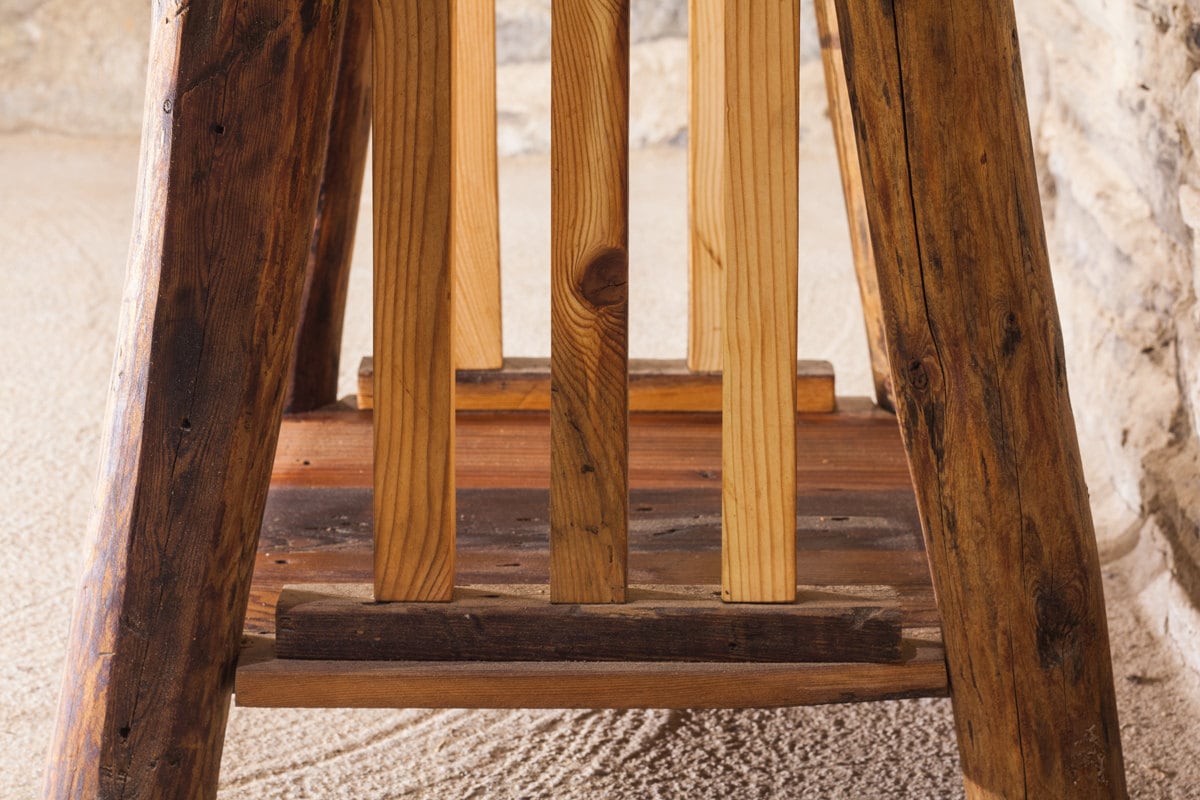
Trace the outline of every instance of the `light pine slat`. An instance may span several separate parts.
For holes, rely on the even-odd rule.
[[[451,600],[453,576],[455,516],[454,471],[454,372],[451,349],[453,288],[450,257],[451,209],[450,74],[450,4],[423,0],[375,0],[373,21],[374,41],[375,368],[378,380],[374,417],[375,592],[379,600]]]
[[[691,371],[683,360],[633,360],[629,362],[629,411],[697,411],[720,412],[722,399],[721,375],[717,373],[700,373]],[[456,410],[532,410],[547,411],[550,407],[550,369],[548,359],[508,358],[500,370],[458,371],[455,396]],[[835,378],[831,363],[824,361],[799,361],[796,367],[796,409],[798,413],[831,413],[836,409]],[[357,406],[361,410],[370,410],[374,404],[374,375],[373,360],[370,356],[362,358],[358,376]]]
[[[1062,340],[1046,246],[1012,2],[948,5],[938,0],[868,3],[838,1],[837,10],[872,233],[889,262],[880,261],[878,275],[898,407],[942,620],[966,797],[1124,800],[1127,795],[1099,559],[1066,380]]]
[[[863,188],[863,182],[847,89],[834,0],[814,0],[829,106],[829,113],[837,151],[852,254],[863,312],[876,399],[881,407],[894,411],[895,403],[886,345],[875,260]]]
[[[721,329],[724,247],[724,202],[723,189],[725,112],[724,105],[724,8],[715,0],[689,0],[689,35],[690,97],[688,143],[689,257],[689,335],[687,364],[692,370],[709,372],[721,370]]]
[[[500,257],[496,137],[495,0],[451,0],[452,22],[453,95],[452,100],[454,238],[452,252],[455,287],[455,316],[454,349],[456,366],[465,369],[498,369],[502,364]]]
[[[625,596],[628,505],[627,287],[628,0],[557,0],[552,7],[552,63],[551,498],[551,597],[554,602],[622,602]]]
[[[731,0],[725,4],[726,146],[726,256],[723,347],[723,597],[734,602],[789,602],[795,598],[795,391],[798,223],[798,46],[799,0]]]
[[[945,695],[946,679],[942,648],[936,643],[905,639],[908,656],[901,664],[760,664],[613,662],[470,662],[462,663],[281,660],[274,657],[274,641],[267,637],[249,637],[236,673],[236,701],[244,707],[453,708],[674,708],[765,708]]]

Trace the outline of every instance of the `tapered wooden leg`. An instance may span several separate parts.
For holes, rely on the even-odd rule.
[[[371,7],[365,2],[350,2],[343,5],[346,20],[322,183],[306,272],[299,325],[285,403],[288,413],[315,409],[336,402],[342,332],[351,263],[371,125]]]
[[[239,640],[279,424],[329,121],[337,49],[346,5],[338,0],[194,0],[187,4],[156,0],[137,213],[96,501],[89,527],[87,562],[75,608],[44,798],[213,798]]]
[[[958,739],[969,798],[1124,798],[1126,792],[1098,555],[1065,379],[1061,336],[1051,281],[1011,2],[947,5],[939,0],[889,0],[867,3],[836,1],[875,253],[891,368],[942,620]]]
[[[876,401],[883,408],[895,411],[895,403],[888,360],[875,262],[863,189],[863,183],[848,97],[834,0],[815,0],[815,13],[821,48],[831,123],[836,146],[849,231],[853,262],[860,293]]]

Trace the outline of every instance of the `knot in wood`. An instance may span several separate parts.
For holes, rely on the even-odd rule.
[[[922,360],[918,359],[914,359],[909,363],[908,370],[908,376],[909,382],[913,389],[919,392],[924,392],[929,387],[929,375]]]
[[[1001,346],[1001,352],[1006,357],[1011,357],[1016,350],[1018,344],[1022,341],[1023,335],[1017,319],[1016,314],[1010,311],[1004,315],[1003,322],[1003,336]]]
[[[628,278],[627,255],[624,248],[603,248],[586,261],[577,281],[577,288],[580,295],[593,307],[605,307],[624,303],[627,298],[627,282]]]
[[[1040,664],[1043,669],[1048,669],[1071,665],[1081,650],[1085,601],[1083,589],[1077,584],[1051,580],[1039,583],[1034,591],[1037,626],[1037,645]]]

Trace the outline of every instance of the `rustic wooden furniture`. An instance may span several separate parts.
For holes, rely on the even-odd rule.
[[[490,5],[456,0],[332,0],[156,0],[136,228],[87,570],[79,593],[45,797],[213,797],[230,695],[249,705],[705,707],[780,705],[950,693],[969,797],[1121,798],[1125,790],[1098,559],[1067,393],[1010,2],[817,0],[827,74],[879,401],[833,400],[829,370],[796,361],[798,0],[693,0],[691,368],[626,364],[628,0],[557,0],[553,5],[553,354],[548,367],[501,360]],[[335,403],[338,344],[357,195],[373,115],[377,335],[359,406]]]

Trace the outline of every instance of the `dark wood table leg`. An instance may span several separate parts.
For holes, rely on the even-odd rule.
[[[277,437],[329,122],[345,0],[191,0],[156,0],[137,213],[95,505],[89,527],[87,561],[75,606],[58,718],[43,795],[47,798],[205,798],[214,797],[235,664],[259,529]]]
[[[1099,562],[1065,377],[1063,347],[1050,273],[1011,2],[946,4],[940,0],[887,0],[867,4],[838,0],[838,18],[873,238],[892,374],[941,614],[958,739],[969,798],[1125,798],[1126,791]]]
[[[367,2],[343,3],[346,19],[323,177],[307,268],[293,364],[289,377],[285,405],[287,413],[314,410],[336,401],[344,315],[372,116],[371,9]]]

